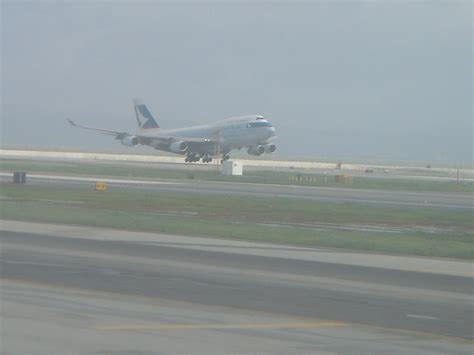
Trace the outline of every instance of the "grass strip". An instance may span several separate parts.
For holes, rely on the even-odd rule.
[[[203,218],[216,218],[236,221],[261,222],[310,223],[372,224],[391,226],[424,226],[470,230],[474,229],[473,211],[468,209],[447,209],[431,207],[419,207],[366,205],[352,202],[322,202],[318,201],[277,197],[218,195],[207,195],[196,193],[164,192],[138,192],[114,190],[112,186],[108,192],[95,192],[91,182],[91,187],[69,189],[41,186],[6,184],[0,184],[0,194],[3,198],[27,201],[55,201],[72,203],[81,202],[86,208],[105,209],[118,209],[134,212],[150,212],[195,214]]]
[[[472,259],[474,238],[472,212],[447,209],[423,208],[405,208],[370,206],[352,203],[331,203],[273,197],[259,197],[211,196],[174,192],[142,193],[122,191],[95,192],[92,188],[62,189],[40,186],[1,184],[0,189],[1,202],[0,217],[5,219],[83,225],[172,234],[234,238],[257,241],[338,248],[401,254]],[[261,225],[262,221],[269,222],[308,222],[404,225],[426,225],[450,228],[429,233],[416,231],[392,233],[376,231],[364,232],[267,225]]]
[[[327,247],[386,253],[467,259],[473,259],[473,235],[465,233],[434,234],[428,233],[367,233],[342,231],[311,230],[300,228],[272,227],[248,223],[234,223],[221,220],[205,219],[187,216],[165,216],[142,212],[95,209],[72,207],[68,208],[38,204],[29,204],[14,202],[4,202],[0,208],[0,214],[3,219],[82,225],[159,233],[164,233],[193,236],[204,236],[230,238],[264,242],[285,243],[294,245]]]
[[[350,184],[339,183],[335,181],[335,171],[332,175],[310,174],[303,173],[300,182],[293,179],[299,174],[298,170],[294,172],[268,171],[251,171],[245,172],[244,176],[218,176],[210,165],[208,170],[192,169],[192,167],[181,169],[174,169],[160,168],[160,164],[151,164],[151,166],[115,164],[110,164],[67,162],[0,160],[0,168],[3,172],[24,171],[31,173],[46,173],[89,176],[165,179],[192,179],[210,181],[219,181],[252,183],[331,187],[363,189],[375,189],[405,191],[426,191],[474,193],[474,182],[440,181],[410,180],[391,178],[363,177],[355,176]]]

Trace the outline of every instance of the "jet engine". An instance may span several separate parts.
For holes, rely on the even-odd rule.
[[[275,144],[266,144],[265,147],[265,153],[270,154],[275,152],[277,148]]]
[[[182,141],[176,141],[169,146],[169,150],[175,153],[181,154],[185,153],[188,149],[188,145],[186,142]]]
[[[249,155],[252,155],[259,156],[264,154],[266,149],[265,150],[265,146],[261,145],[254,145],[256,146],[251,146],[247,151]]]
[[[124,138],[121,141],[122,144],[128,147],[134,147],[138,145],[139,145],[139,141],[138,137],[134,136],[128,136]]]

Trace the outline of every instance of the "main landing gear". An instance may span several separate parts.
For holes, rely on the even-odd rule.
[[[200,161],[201,158],[199,154],[193,153],[191,153],[187,155],[185,159],[185,162],[196,162]]]
[[[202,162],[205,163],[209,163],[213,161],[213,157],[209,154],[205,154],[201,157],[202,156],[197,153],[189,153],[185,158],[185,162],[199,162],[202,157]],[[228,154],[224,154],[222,158],[221,163],[230,159],[230,155]]]
[[[201,156],[199,154],[195,153],[190,153],[186,156],[185,161],[186,162],[198,162],[201,160]],[[209,154],[204,154],[206,155],[202,156],[202,162],[204,163],[208,163],[212,162],[213,159],[211,155]]]
[[[213,159],[211,155],[210,157],[210,154],[205,154],[203,158],[202,157],[202,162],[204,163],[208,163],[212,162]]]

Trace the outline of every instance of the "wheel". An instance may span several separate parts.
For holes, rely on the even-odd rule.
[[[185,160],[187,162],[195,162],[197,157],[196,156],[195,154],[191,154],[187,155],[187,156]]]

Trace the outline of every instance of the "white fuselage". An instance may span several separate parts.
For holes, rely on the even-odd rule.
[[[249,147],[265,143],[275,135],[275,130],[269,121],[258,115],[252,115],[233,118],[217,122],[213,124],[188,127],[184,128],[164,130],[160,129],[147,130],[147,136],[156,135],[156,137],[171,136],[177,139],[181,138],[185,139],[194,138],[206,138],[210,140],[219,142],[220,150],[228,152],[234,149],[239,149],[243,147]]]

